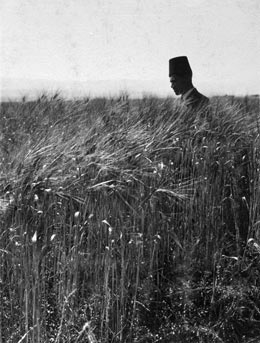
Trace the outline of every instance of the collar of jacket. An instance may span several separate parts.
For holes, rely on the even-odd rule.
[[[191,93],[195,88],[193,87],[191,88],[181,96],[181,99],[184,101],[188,98]]]

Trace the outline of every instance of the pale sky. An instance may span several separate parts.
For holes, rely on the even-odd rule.
[[[84,81],[84,89],[98,93],[108,87],[110,92],[122,85],[139,88],[161,95],[173,94],[170,88],[168,73],[168,61],[172,56],[187,55],[193,70],[195,87],[206,95],[217,94],[260,94],[260,0],[112,0],[0,0],[1,22],[1,86],[3,92],[13,88],[27,89],[50,84],[69,87]]]

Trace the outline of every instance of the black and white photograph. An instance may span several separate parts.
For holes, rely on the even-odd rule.
[[[0,343],[260,343],[260,38],[260,0],[0,0]]]

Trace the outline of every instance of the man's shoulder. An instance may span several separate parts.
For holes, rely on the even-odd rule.
[[[209,104],[209,98],[208,98],[204,95],[199,92],[198,91],[196,88],[194,88],[187,98],[186,101],[187,106],[193,107],[202,106],[202,105],[205,106]]]
[[[204,95],[199,92],[195,87],[190,94],[190,97],[196,99],[206,100],[209,101],[209,98],[208,98]]]

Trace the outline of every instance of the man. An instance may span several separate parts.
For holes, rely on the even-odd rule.
[[[171,87],[174,91],[176,95],[181,95],[181,102],[183,106],[187,109],[192,110],[201,110],[209,104],[209,99],[197,91],[194,87],[192,83],[192,72],[187,56],[179,56],[169,60],[169,75],[170,79]]]

